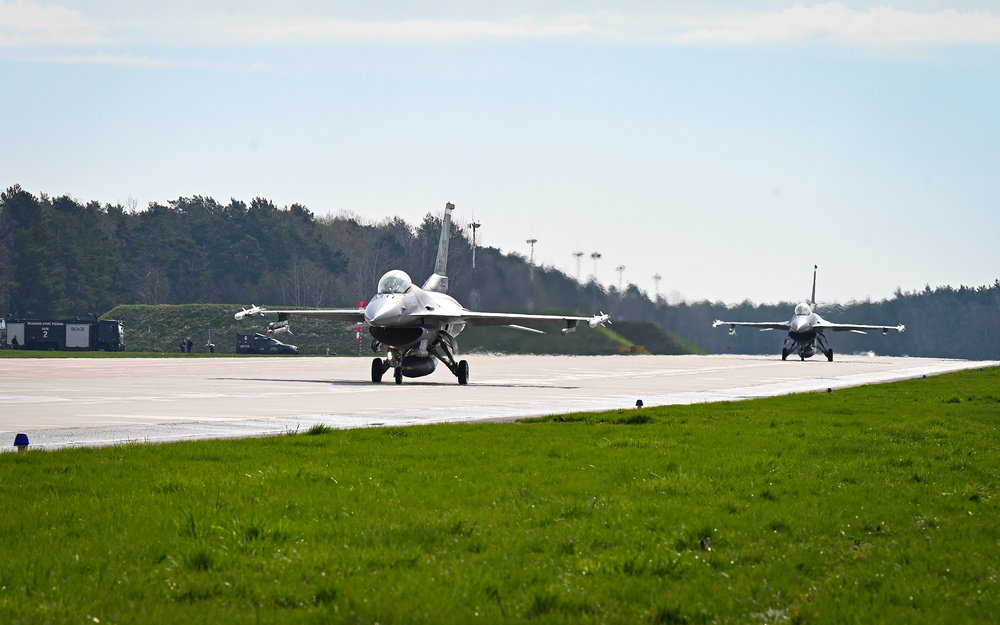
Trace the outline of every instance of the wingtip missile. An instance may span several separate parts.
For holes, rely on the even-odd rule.
[[[606,323],[610,324],[610,314],[606,314],[602,313],[591,318],[588,322],[590,327],[593,328],[599,325],[603,326]]]
[[[246,317],[252,317],[262,312],[261,308],[255,305],[251,305],[250,309],[244,309],[234,314],[235,320],[241,320]]]

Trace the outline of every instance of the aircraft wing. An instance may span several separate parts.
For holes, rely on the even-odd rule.
[[[731,334],[735,333],[735,326],[746,327],[756,327],[762,330],[788,330],[790,326],[789,321],[773,322],[733,322],[717,320],[713,322],[713,328],[725,325],[729,325]]]
[[[589,317],[566,315],[550,315],[483,312],[463,310],[461,318],[468,326],[506,326],[529,331],[538,332],[540,331],[520,325],[524,323],[549,322],[563,322],[565,326],[562,331],[563,334],[574,331],[579,322],[586,322],[591,328],[610,322],[610,315],[602,314]]]
[[[360,323],[365,321],[364,308],[344,309],[288,309],[274,310],[253,306],[249,309],[241,310],[235,314],[235,319],[240,320],[247,316],[252,317],[258,315],[277,314],[280,321],[287,321],[292,315],[296,316],[333,321],[355,322]]]
[[[864,334],[868,330],[879,330],[884,334],[890,331],[905,332],[905,325],[900,324],[895,326],[879,325],[844,324],[831,322],[824,320],[822,324],[815,326],[824,330],[829,330],[837,332],[842,331],[847,331]]]

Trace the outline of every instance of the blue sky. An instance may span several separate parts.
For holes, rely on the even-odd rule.
[[[348,211],[375,222],[397,214],[414,224],[452,201],[459,221],[479,220],[482,243],[528,255],[534,237],[536,261],[576,275],[575,251],[583,251],[582,275],[594,272],[591,252],[601,252],[596,274],[603,284],[634,283],[646,290],[675,298],[767,302],[806,298],[813,264],[820,265],[819,301],[881,299],[925,286],[993,284],[1000,272],[1000,3],[994,2],[606,2],[178,2],[0,0],[0,120],[0,187],[19,184],[31,193],[139,206],[200,194],[217,200],[267,198],[282,206],[301,203],[318,215]]]

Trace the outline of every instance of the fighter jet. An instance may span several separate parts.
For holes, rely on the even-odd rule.
[[[827,321],[815,312],[816,272],[818,267],[814,264],[814,271],[811,304],[801,303],[795,307],[793,316],[789,321],[775,322],[732,322],[717,320],[713,322],[713,327],[729,325],[729,335],[734,335],[736,326],[757,327],[764,331],[779,329],[788,331],[781,354],[782,360],[786,360],[789,355],[798,354],[801,360],[811,357],[818,351],[825,355],[828,361],[833,361],[834,351],[828,346],[824,331],[847,331],[866,335],[866,330],[881,330],[884,336],[890,329],[899,332],[905,331],[905,325],[888,326],[847,324],[840,324]]]
[[[447,260],[453,204],[448,203],[445,208],[434,272],[421,287],[415,285],[408,274],[398,269],[386,272],[378,282],[377,293],[366,306],[353,309],[314,309],[270,310],[256,306],[235,313],[236,320],[267,314],[278,314],[278,320],[268,325],[268,333],[289,331],[289,319],[293,316],[366,324],[373,339],[372,348],[377,354],[385,348],[387,356],[374,358],[371,365],[371,381],[380,384],[385,373],[392,368],[395,384],[401,384],[404,377],[414,378],[428,375],[436,369],[436,361],[442,362],[457,378],[461,386],[469,382],[469,363],[465,360],[455,360],[458,349],[457,337],[466,326],[504,326],[539,333],[544,333],[518,324],[540,322],[562,322],[562,334],[573,332],[582,320],[592,328],[609,322],[610,315],[602,314],[589,317],[469,311],[448,295]]]

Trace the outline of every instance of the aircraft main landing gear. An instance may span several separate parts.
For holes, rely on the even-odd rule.
[[[832,348],[829,348],[826,353],[826,354],[828,361],[832,362],[833,360],[834,352]]]
[[[786,361],[789,354],[789,350],[788,349],[783,347],[782,350],[781,355],[781,359],[782,361]]]
[[[388,370],[389,366],[388,361],[384,361],[380,358],[374,358],[372,362],[371,377],[373,383],[380,383],[385,372]]]
[[[452,337],[448,337],[448,341],[440,341],[433,346],[432,355],[445,365],[456,377],[460,385],[467,385],[469,380],[469,364],[466,360],[456,361],[454,356],[457,349],[457,345]]]

